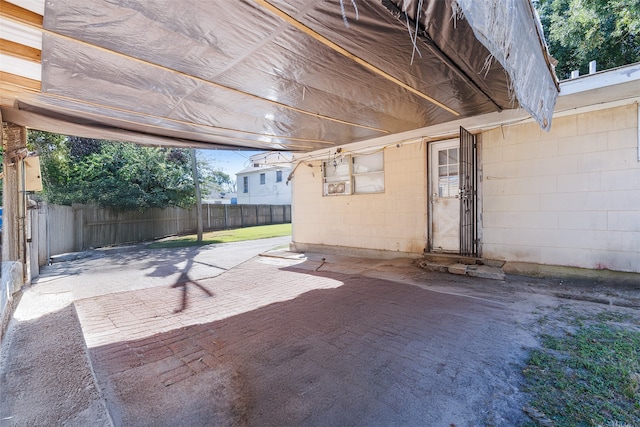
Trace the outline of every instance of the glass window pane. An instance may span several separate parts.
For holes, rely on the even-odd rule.
[[[438,183],[438,194],[440,198],[447,197],[449,197],[449,191],[448,178],[446,177],[440,177]]]
[[[443,198],[450,197],[455,197],[458,193],[459,185],[459,181],[458,176],[443,176],[438,179],[438,193],[439,197]]]
[[[442,150],[438,152],[438,162],[439,166],[446,165],[447,165],[447,150]]]
[[[450,196],[454,196],[458,194],[459,186],[459,177],[456,175],[449,177]]]
[[[458,148],[453,148],[448,150],[449,164],[457,164],[458,162]]]
[[[364,173],[379,171],[383,171],[384,167],[384,163],[383,152],[379,152],[368,155],[358,156],[353,158],[354,169],[353,174]]]
[[[349,167],[350,158],[344,158],[340,159],[336,159],[335,161],[327,161],[323,162],[323,172],[326,179],[327,177],[327,181],[344,180],[348,180],[350,172]]]
[[[384,192],[384,173],[373,173],[375,174],[360,175],[354,176],[355,190],[356,193],[363,193]]]

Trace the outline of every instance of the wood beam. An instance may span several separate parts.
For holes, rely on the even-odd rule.
[[[25,60],[34,62],[41,63],[41,51],[38,49],[11,41],[2,39],[0,39],[0,53]]]
[[[11,20],[25,24],[42,28],[43,22],[43,17],[40,15],[9,2],[5,0],[0,0],[0,16],[4,17]]]
[[[181,71],[169,67],[145,60],[141,58],[123,53],[78,39],[35,26],[36,29],[40,29],[45,34],[50,34],[72,42],[81,45],[87,46],[102,52],[150,66],[159,69],[170,72],[175,75],[180,75],[209,86],[215,87],[226,91],[230,91],[254,99],[292,111],[320,119],[355,127],[371,130],[385,134],[391,133],[384,129],[353,122],[325,115],[299,108],[267,98],[224,85]],[[6,3],[6,0],[0,0],[0,2]]]
[[[65,101],[77,104],[88,109],[67,107],[59,105],[56,108],[58,112],[67,112],[70,116],[81,117],[94,117],[96,122],[100,122],[105,118],[124,123],[136,126],[143,126],[150,129],[156,129],[160,130],[165,127],[161,125],[155,125],[147,121],[127,119],[121,118],[115,119],[111,113],[122,113],[144,119],[152,119],[152,121],[163,121],[195,127],[203,131],[176,131],[185,134],[192,134],[196,136],[202,133],[223,138],[230,141],[238,141],[243,142],[247,140],[256,143],[263,143],[272,144],[273,142],[260,141],[259,138],[271,138],[279,140],[294,141],[331,146],[336,145],[336,141],[331,141],[314,139],[293,137],[284,135],[261,133],[229,128],[225,128],[206,124],[143,113],[127,109],[119,108],[71,98],[60,95],[56,95],[41,93],[41,97],[53,100]],[[241,138],[230,136],[227,133],[242,134],[247,135],[249,138]],[[91,112],[87,110],[101,110],[108,111],[110,114]],[[256,136],[257,140],[249,139]],[[115,127],[122,125],[111,124]]]
[[[16,88],[22,88],[27,89],[30,91],[41,91],[41,81],[31,79],[13,74],[0,71],[0,86],[10,85]]]

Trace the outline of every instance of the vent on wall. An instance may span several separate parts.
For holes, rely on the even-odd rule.
[[[324,183],[324,195],[338,195],[349,194],[349,183],[344,181],[339,182]]]

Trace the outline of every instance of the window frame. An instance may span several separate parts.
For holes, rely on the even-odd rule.
[[[263,171],[263,173],[260,173],[259,178],[260,185],[265,185],[266,183],[266,175]]]
[[[377,194],[385,192],[385,179],[384,156],[384,151],[380,151],[361,155],[354,155],[352,158],[352,169],[353,190],[353,194]],[[358,188],[357,178],[360,177],[374,176],[379,174],[382,178],[382,189],[375,190],[371,191],[364,191]],[[380,155],[381,157],[380,162],[381,168],[374,170],[360,172],[356,172],[356,161],[359,157],[361,160],[362,158],[374,156],[375,155]]]
[[[372,153],[366,154],[343,155],[338,158],[327,160],[322,162],[322,172],[323,196],[340,196],[355,195],[378,194],[385,192],[385,174],[384,151],[380,151]],[[377,175],[381,176],[382,188],[371,191],[358,190],[357,185],[357,178]],[[356,172],[357,159],[367,157],[380,154],[380,169]],[[345,169],[345,165],[348,169],[339,174],[331,174],[327,173],[333,168],[337,173],[337,168]],[[338,187],[339,184],[344,184],[344,187]]]
[[[322,162],[322,172],[323,196],[341,196],[350,195],[352,186],[351,177],[351,155],[347,155]],[[341,173],[337,174],[339,168],[341,169]],[[329,171],[336,171],[334,173],[329,174]],[[348,170],[344,170],[345,166]]]
[[[249,192],[249,178],[248,176],[244,176],[243,179],[243,193],[245,193],[245,194]]]

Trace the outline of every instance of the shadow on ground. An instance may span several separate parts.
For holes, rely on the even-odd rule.
[[[523,421],[524,396],[518,391],[525,354],[523,344],[531,338],[515,326],[513,315],[503,304],[440,293],[379,279],[325,272],[312,272],[288,268],[302,280],[311,276],[343,282],[338,288],[306,291],[293,299],[273,303],[212,322],[186,325],[139,339],[115,342],[91,348],[90,352],[99,382],[116,425],[368,425],[516,425]],[[196,300],[190,310],[224,310],[216,279],[199,285],[208,289],[212,297]],[[166,288],[154,290],[154,298],[175,302],[175,293]],[[110,304],[108,295],[93,300],[99,304]],[[277,293],[277,284],[267,282],[262,285]]]

